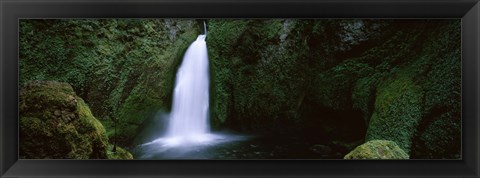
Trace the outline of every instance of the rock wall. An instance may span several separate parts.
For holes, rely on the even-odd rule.
[[[374,140],[392,140],[412,158],[458,158],[460,154],[461,118],[460,119],[461,55],[460,20],[320,20],[276,19],[274,20],[209,20],[210,33],[207,39],[212,67],[212,123],[215,128],[229,127],[239,131],[278,135],[300,134],[314,142],[324,143],[359,143]]]
[[[65,82],[71,84],[76,93],[91,107],[93,113],[102,123],[106,128],[108,137],[113,141],[114,129],[114,120],[118,120],[118,141],[122,146],[129,147],[139,128],[146,119],[153,117],[159,110],[168,111],[170,107],[176,70],[188,45],[194,40],[199,32],[195,20],[169,19],[109,19],[29,20],[25,19],[20,21],[20,84],[35,80]]]
[[[389,140],[394,142],[412,158],[459,158],[461,154],[461,22],[455,19],[444,20],[342,19],[259,19],[247,20],[211,19],[207,21],[209,33],[207,39],[211,73],[210,116],[212,128],[216,130],[227,129],[252,134],[259,134],[282,137],[288,136],[305,138],[314,145],[322,145],[341,150],[346,153],[360,144],[373,140]],[[41,80],[52,80],[70,83],[75,91],[91,107],[92,112],[105,127],[111,141],[114,132],[113,121],[118,120],[119,144],[128,147],[139,130],[155,117],[158,111],[166,111],[170,109],[176,71],[186,49],[200,31],[195,20],[171,19],[149,19],[145,20],[112,19],[108,20],[20,20],[20,83]],[[71,110],[52,111],[51,115],[67,121],[72,119]],[[37,117],[29,116],[20,121],[32,127],[41,123]],[[91,154],[87,148],[78,148],[79,152],[86,152],[81,157]]]

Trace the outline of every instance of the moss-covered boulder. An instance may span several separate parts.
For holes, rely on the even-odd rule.
[[[373,140],[365,143],[357,147],[345,156],[344,159],[409,159],[409,157],[395,142],[386,140]]]
[[[105,129],[101,123],[93,116],[89,108],[82,99],[77,96],[69,84],[51,81],[36,81],[27,83],[20,88],[19,100],[20,114],[20,157],[28,159],[40,159],[44,158],[53,159],[108,159],[107,153],[108,141]]]
[[[126,150],[122,148],[117,146],[116,149],[116,150],[114,153],[113,150],[114,146],[113,145],[109,145],[107,155],[108,159],[121,159],[119,160],[126,159],[133,159],[133,157],[131,153]]]

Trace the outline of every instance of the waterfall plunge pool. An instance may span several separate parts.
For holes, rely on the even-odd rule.
[[[268,138],[244,136],[228,133],[214,133],[210,131],[208,118],[209,100],[209,72],[207,46],[205,41],[206,35],[206,27],[204,23],[205,34],[199,35],[195,41],[189,46],[184,56],[180,67],[177,72],[172,104],[172,110],[170,114],[163,116],[163,121],[159,123],[152,122],[153,128],[146,134],[149,139],[138,144],[132,151],[136,159],[270,159],[294,159],[341,158],[341,154],[333,152],[327,154],[318,152],[312,149],[312,145],[294,138]],[[150,138],[153,136],[157,137],[154,139]],[[161,133],[163,129],[166,133]]]
[[[235,133],[223,132],[214,132],[209,135],[196,141],[174,138],[161,138],[136,146],[132,151],[133,156],[137,159],[160,160],[230,160],[253,159],[341,159],[349,150],[333,145],[327,145],[332,150],[328,152],[317,149],[320,148],[313,143],[304,140],[298,137],[274,137],[246,135],[240,135]]]

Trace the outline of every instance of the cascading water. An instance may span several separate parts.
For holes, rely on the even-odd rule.
[[[208,116],[209,104],[209,72],[207,48],[206,41],[205,41],[207,30],[204,22],[204,34],[199,35],[195,41],[191,44],[184,55],[183,60],[177,72],[175,86],[173,94],[172,108],[169,119],[166,136],[159,139],[153,142],[161,142],[163,146],[178,146],[204,143],[218,138],[220,137],[210,133]]]
[[[178,70],[176,78],[176,83],[174,91],[172,110],[167,135],[169,137],[183,137],[187,139],[208,133],[209,129],[208,124],[209,90],[209,83],[208,60],[207,49],[205,39],[205,35],[199,35],[196,41],[192,43],[185,53],[182,64]]]
[[[157,157],[166,158],[204,158],[205,155],[199,155],[191,154],[203,149],[221,143],[244,139],[242,137],[215,133],[210,133],[208,116],[209,104],[209,72],[207,48],[205,39],[207,34],[206,25],[204,21],[204,34],[198,36],[196,40],[191,44],[184,55],[183,60],[177,72],[175,86],[173,94],[172,109],[168,119],[168,125],[166,134],[162,137],[150,142],[146,143],[140,145],[141,158],[153,158]]]

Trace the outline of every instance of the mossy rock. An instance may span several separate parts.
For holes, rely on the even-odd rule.
[[[71,85],[78,96],[84,99],[90,107],[92,113],[106,128],[108,137],[113,136],[113,120],[118,119],[117,128],[117,144],[126,147],[130,146],[139,126],[148,118],[153,116],[158,110],[169,110],[176,71],[176,65],[180,63],[186,49],[197,36],[199,32],[197,22],[192,19],[114,19],[30,20],[26,19],[20,22],[20,37],[19,42],[22,47],[19,56],[20,84],[36,80],[65,82]],[[70,105],[71,110],[75,110],[75,105]],[[59,101],[64,101],[60,95]],[[38,103],[40,111],[42,105]]]
[[[353,92],[359,88],[356,83],[365,84],[372,86],[371,84],[374,83],[377,77],[373,68],[364,63],[360,63],[354,60],[348,60],[320,74],[316,82],[315,91],[313,93],[324,106],[340,111],[344,110],[352,110],[353,106],[359,105],[356,100],[364,99],[361,97],[366,97],[368,100],[370,89],[360,89],[364,90],[368,90],[361,94],[367,96],[359,96],[359,91]],[[362,108],[368,108],[367,105],[362,103]]]
[[[90,110],[83,100],[77,96],[69,84],[49,81],[35,81],[26,84],[20,88],[20,157],[28,159],[40,159],[44,158],[57,159],[103,159],[107,158],[106,149],[108,145],[108,139],[103,125],[91,114]]]
[[[288,133],[287,129],[299,128],[296,124],[298,117],[295,113],[299,110],[301,102],[306,95],[302,84],[306,79],[303,61],[295,59],[306,59],[306,51],[295,50],[304,47],[294,43],[297,39],[294,35],[287,37],[294,25],[288,21],[277,19],[273,20],[209,20],[209,35],[207,41],[211,72],[211,90],[210,115],[212,128],[231,128],[236,130],[271,133],[275,130],[281,130]],[[283,34],[283,40],[280,39]]]
[[[133,157],[131,153],[126,150],[122,148],[117,146],[116,148],[116,152],[114,152],[112,151],[114,146],[112,145],[108,145],[108,154],[107,152],[108,159],[122,159],[120,160],[129,159],[133,159]]]
[[[369,122],[374,110],[374,105],[376,97],[376,88],[379,82],[379,79],[384,76],[382,76],[382,73],[375,73],[371,75],[372,76],[362,78],[358,80],[357,81],[353,89],[352,94],[353,109],[362,111],[364,120],[367,126]]]
[[[433,118],[432,117],[432,121],[428,124],[421,128],[418,137],[413,140],[412,154],[410,158],[433,159],[461,159],[461,140],[461,122],[458,122],[457,117],[449,113],[445,113],[441,115]]]
[[[402,149],[409,153],[411,148],[411,143],[418,125],[422,117],[422,100],[423,96],[420,87],[413,82],[412,78],[413,76],[408,69],[404,69],[390,79],[380,85],[377,89],[377,94],[375,102],[375,110],[370,120],[366,135],[366,140],[374,140],[383,139],[395,141]]]
[[[461,74],[460,27],[458,21],[451,21],[447,23],[432,24],[435,28],[428,29],[429,33],[420,36],[419,40],[424,39],[423,47],[417,49],[417,56],[406,56],[404,65],[390,70],[389,78],[381,78],[380,83],[376,88],[375,108],[370,120],[366,140],[385,139],[395,141],[412,158],[430,159],[459,158],[461,154]]]
[[[422,86],[425,92],[425,106],[424,110],[425,116],[417,130],[417,136],[412,143],[412,151],[411,158],[432,159],[457,159],[461,158],[461,132],[462,128],[461,107],[461,46],[460,42],[461,30],[459,24],[451,24],[440,29],[439,38],[432,43],[429,48],[426,48],[426,57],[430,59],[430,66],[431,70],[427,71],[423,79]],[[445,51],[440,53],[437,51]]]
[[[235,130],[279,134],[300,133],[311,126],[311,130],[339,131],[338,126],[351,125],[357,127],[356,120],[343,120],[325,117],[325,113],[310,111],[361,112],[368,128],[366,140],[382,139],[395,141],[412,158],[450,158],[460,154],[461,146],[451,146],[461,141],[461,20],[423,20],[417,25],[409,20],[373,22],[362,20],[363,25],[358,26],[360,20],[299,20],[295,19],[253,20],[237,20],[213,19],[208,21],[209,32],[207,41],[211,72],[210,117],[212,130],[226,128]],[[180,63],[185,50],[198,34],[197,25],[193,20],[177,19],[172,20],[164,19],[134,20],[129,19],[105,20],[22,20],[19,25],[20,36],[19,65],[21,83],[36,80],[54,80],[70,83],[78,95],[84,98],[91,108],[93,113],[104,124],[111,141],[114,134],[113,120],[117,118],[117,144],[127,149],[142,124],[148,124],[147,118],[152,118],[158,110],[169,110],[177,67]],[[76,116],[78,101],[69,87],[51,87],[37,95],[24,98],[28,105],[19,105],[31,113],[21,118],[21,122],[35,128],[49,138],[56,134],[47,129],[56,123],[43,118],[54,118],[66,123],[74,122],[81,116]],[[78,128],[68,125],[60,129],[65,134],[72,127],[85,132],[93,132],[93,123],[76,121],[92,127]],[[57,95],[51,98],[49,92],[56,90]],[[334,120],[336,124],[328,125],[327,119]],[[69,139],[80,140],[85,139],[69,136]],[[77,150],[89,150],[80,145]],[[53,104],[57,109],[48,109]],[[366,28],[379,25],[376,29]]]
[[[346,155],[345,155],[344,159],[409,159],[409,155],[402,150],[395,142],[387,140],[373,140],[365,143],[357,147],[352,151]]]

